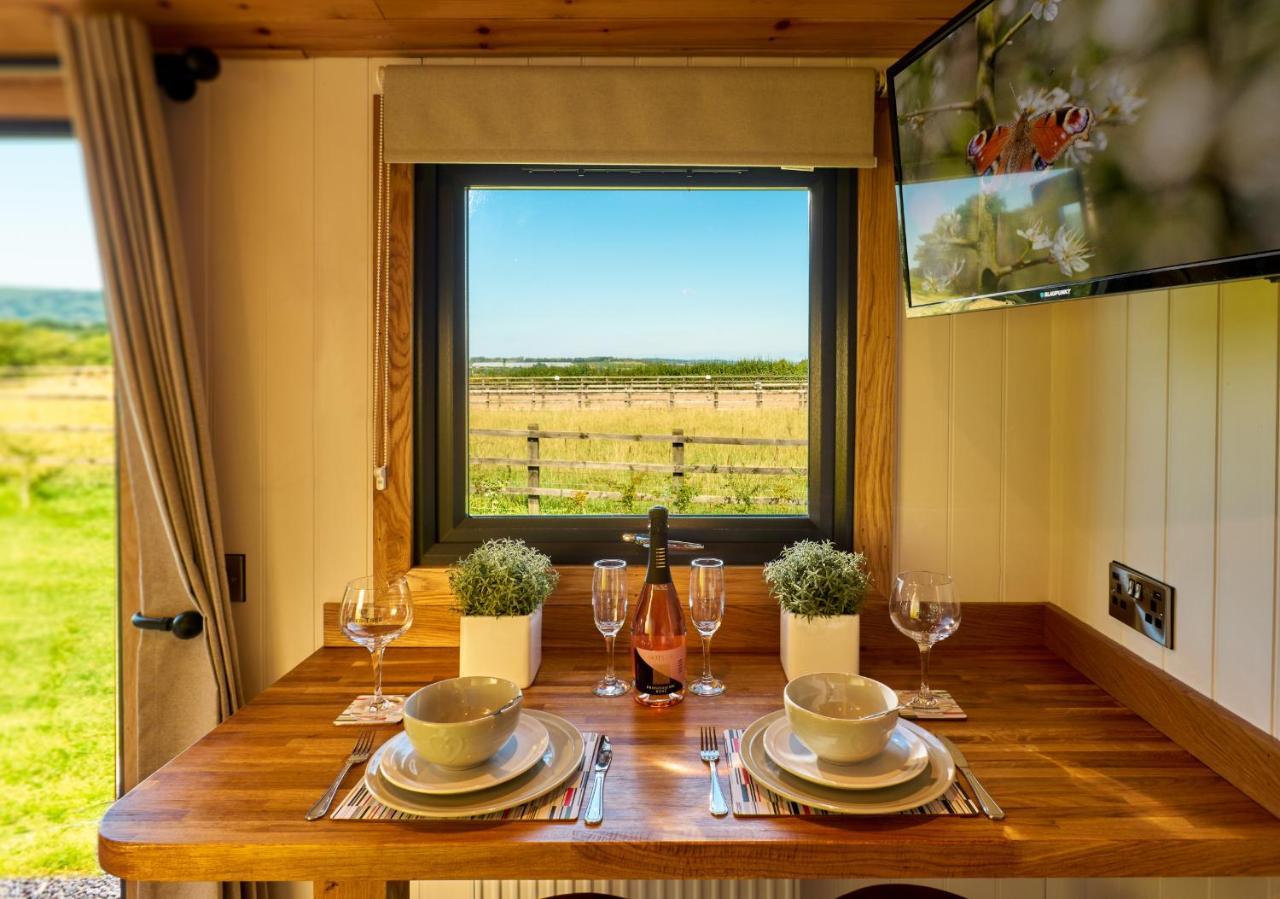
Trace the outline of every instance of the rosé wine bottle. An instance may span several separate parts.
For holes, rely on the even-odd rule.
[[[673,583],[668,562],[668,513],[666,508],[656,505],[649,513],[649,549],[648,566],[632,625],[631,638],[634,668],[634,697],[639,704],[654,708],[671,707],[683,701],[686,682],[686,654],[684,614]]]

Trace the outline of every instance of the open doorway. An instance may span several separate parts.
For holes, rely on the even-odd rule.
[[[0,130],[0,791],[0,895],[119,895],[118,884],[102,875],[96,859],[96,824],[116,792],[116,485],[112,362],[92,220],[79,145],[70,134],[7,134]]]

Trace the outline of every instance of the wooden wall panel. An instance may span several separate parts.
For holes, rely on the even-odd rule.
[[[1272,686],[1265,674],[1274,672],[1276,501],[1277,306],[1275,285],[1257,281],[1222,285],[1220,341],[1217,570],[1215,620],[1214,698],[1226,707],[1270,731],[1272,724]]]
[[[1280,667],[1277,663],[1276,541],[1278,324],[1278,286],[1264,281],[1248,281],[1062,304],[1053,310],[1051,525],[1051,594],[1054,603],[1254,724],[1276,735],[1280,717]],[[1174,650],[1162,650],[1106,615],[1105,565],[1112,557],[1164,576],[1178,590]]]
[[[1165,573],[1166,490],[1168,362],[1168,291],[1132,295],[1127,300],[1125,384],[1122,443],[1124,475],[1122,521],[1123,534],[1119,542],[1124,560],[1137,569],[1162,579]],[[1127,647],[1157,665],[1163,649],[1132,631],[1122,630]]]
[[[902,293],[897,269],[898,241],[894,180],[891,166],[883,165],[858,172],[858,263],[856,289],[857,316],[856,381],[852,397],[856,411],[854,463],[854,546],[867,557],[873,591],[882,596],[888,593],[893,575],[895,431]],[[877,102],[875,145],[876,158],[888,159],[892,152],[892,132],[887,103]]]
[[[371,256],[359,251],[370,243],[370,146],[367,137],[371,111],[367,64],[364,60],[324,59],[315,62],[315,288],[314,344],[310,362],[314,380],[313,446],[314,574],[310,647],[322,639],[321,601],[339,601],[346,582],[371,570],[370,428],[372,422],[369,381]]]
[[[267,386],[267,352],[269,339],[261,316],[266,304],[276,301],[261,288],[260,267],[267,262],[262,256],[276,232],[259,199],[268,193],[269,173],[264,163],[264,148],[271,148],[266,135],[267,99],[262,81],[270,77],[264,63],[247,62],[225,66],[214,90],[209,90],[211,123],[208,150],[203,159],[178,160],[178,165],[206,165],[209,190],[207,293],[207,367],[210,377],[212,442],[219,487],[226,551],[246,553],[246,591],[249,601],[233,608],[246,691],[250,697],[265,685],[265,653],[268,598],[264,574],[265,540],[261,500],[265,440],[262,398]]]
[[[1005,315],[975,314],[956,317],[952,330],[951,367],[951,415],[949,461],[951,483],[948,516],[949,573],[955,578],[957,591],[962,601],[996,601],[1001,595],[1001,541],[1004,372],[1003,358]]]
[[[1218,330],[1218,285],[1207,285],[1171,291],[1169,296],[1167,493],[1166,498],[1166,579],[1177,587],[1175,649],[1162,652],[1165,670],[1204,695],[1213,695],[1213,627],[1215,596],[1216,490]]]
[[[948,533],[950,486],[952,332],[955,320],[952,316],[906,320],[903,331],[902,381],[898,435],[898,569],[948,571],[950,564]]]
[[[265,603],[264,686],[276,680],[309,654],[313,647],[314,534],[317,521],[314,510],[316,385],[313,359],[317,310],[315,299],[315,141],[314,65],[301,60],[276,63],[257,62],[259,69],[270,65],[272,90],[265,91],[265,145],[273,149],[267,167],[268,179],[259,214],[271,224],[271,238],[257,249],[255,288],[263,293],[260,322],[269,342],[265,349],[266,389],[262,395],[264,454],[262,458],[262,561]]]
[[[1004,403],[1002,457],[1003,474],[1002,493],[1001,599],[1007,601],[1048,602],[1049,573],[1050,471],[1051,448],[1050,377],[1052,306],[1036,306],[1005,315],[1004,370]]]
[[[1049,587],[1050,384],[1053,322],[1051,306],[907,320],[904,326],[899,432],[898,569],[926,568],[952,573],[962,596],[971,601],[1046,601]]]

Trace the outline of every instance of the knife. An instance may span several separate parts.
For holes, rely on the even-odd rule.
[[[612,757],[611,743],[607,735],[602,735],[599,744],[594,763],[594,788],[585,819],[586,824],[600,824],[603,816],[603,793],[605,777],[611,763]]]
[[[951,754],[957,767],[967,780],[984,813],[992,820],[999,820],[1005,817],[1004,812],[983,786],[968,764],[966,756],[951,740],[944,736],[938,735],[939,739]]]

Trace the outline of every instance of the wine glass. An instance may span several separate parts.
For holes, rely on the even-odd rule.
[[[627,588],[627,563],[620,559],[602,559],[594,564],[592,589],[593,611],[596,627],[606,640],[607,663],[606,676],[595,685],[593,692],[599,696],[617,696],[626,694],[631,688],[629,681],[615,677],[614,652],[616,636],[625,622],[628,601]]]
[[[725,605],[724,564],[722,560],[710,558],[698,558],[691,561],[689,599],[691,619],[701,638],[703,661],[703,674],[689,686],[691,692],[703,696],[714,696],[722,694],[725,690],[724,683],[712,675],[710,664],[710,641],[722,623]]]
[[[919,691],[904,704],[914,709],[935,709],[940,702],[929,686],[929,659],[932,646],[953,634],[961,622],[961,605],[956,596],[952,578],[946,575],[927,571],[912,571],[899,574],[895,580],[890,603],[891,618],[897,629],[917,642],[921,660],[921,683]]]
[[[356,707],[355,712],[371,721],[389,719],[397,712],[403,701],[400,697],[385,697],[382,692],[382,661],[386,646],[409,630],[413,620],[413,601],[406,577],[400,575],[389,578],[362,577],[347,583],[340,611],[340,624],[347,637],[370,651],[374,670],[374,693],[367,704]]]

